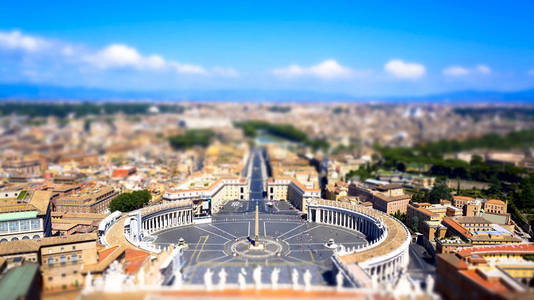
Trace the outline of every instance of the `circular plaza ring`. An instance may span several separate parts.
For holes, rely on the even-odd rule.
[[[253,241],[248,237],[242,237],[225,243],[224,247],[224,251],[227,255],[250,260],[260,260],[270,258],[270,257],[285,256],[289,253],[290,248],[288,243],[284,241],[275,239],[268,237],[260,237],[258,241],[259,247],[253,247]]]

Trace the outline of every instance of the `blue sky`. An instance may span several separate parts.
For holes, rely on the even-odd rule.
[[[152,5],[147,1],[91,1],[84,5],[58,1],[3,1],[0,17],[0,83],[26,83],[107,88],[126,90],[234,89],[301,90],[342,93],[359,96],[417,95],[462,90],[491,90],[510,91],[534,88],[534,1],[374,1],[370,3],[355,1],[167,1],[160,1]]]

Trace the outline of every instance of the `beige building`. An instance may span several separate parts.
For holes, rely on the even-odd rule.
[[[44,289],[66,289],[78,286],[83,284],[82,267],[85,264],[93,264],[97,262],[97,238],[96,234],[80,234],[67,237],[51,237],[33,240],[20,240],[7,243],[0,243],[0,257],[5,258],[9,266],[18,265],[25,261],[40,263]]]
[[[471,197],[463,196],[454,196],[454,206],[455,206],[464,210],[464,215],[469,216],[477,216],[483,208],[485,214],[486,213],[498,215],[507,215],[507,203],[503,201],[495,199],[476,199]]]
[[[409,204],[411,198],[409,194],[404,194],[403,188],[398,184],[375,184],[373,185],[361,184],[353,182],[349,186],[349,195],[353,196],[357,196],[364,202],[368,201],[372,203],[374,208],[392,215],[397,212],[406,213],[408,204]]]
[[[310,185],[306,185],[294,178],[284,177],[279,178],[269,178],[267,182],[267,198],[270,200],[286,200],[292,204],[297,209],[304,213],[307,211],[307,202],[315,199],[319,199],[321,192],[318,186],[313,183]]]
[[[325,189],[325,198],[329,200],[331,200],[338,201],[340,198],[345,197],[348,195],[348,186],[345,182],[339,181],[336,182],[332,184],[328,184]]]
[[[87,187],[77,192],[54,199],[54,211],[60,212],[77,213],[107,213],[111,200],[119,194],[113,187],[105,187],[101,187],[95,188]]]
[[[22,201],[15,199],[3,199],[0,205],[0,243],[10,241],[36,239],[51,235],[51,214],[50,199],[53,193],[49,191],[33,191],[28,193],[27,197]]]
[[[40,249],[39,254],[43,279],[44,288],[60,288],[75,287],[83,284],[82,267],[85,264],[92,264],[97,262],[97,258],[96,243],[97,239],[96,234],[84,234],[74,235],[67,237],[54,237],[43,239],[40,244]]]
[[[507,213],[507,206],[505,202],[500,200],[494,199],[488,199],[484,204],[484,211],[487,213],[498,214],[503,215]]]
[[[237,177],[230,177],[218,178],[210,174],[202,174],[190,178],[189,180],[177,187],[170,188],[163,196],[163,200],[167,201],[186,200],[191,200],[193,203],[194,214],[198,215],[218,212],[226,202],[236,200],[248,200],[249,192],[249,184],[247,178]]]

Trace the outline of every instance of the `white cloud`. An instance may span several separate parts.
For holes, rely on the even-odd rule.
[[[344,78],[348,78],[353,74],[353,70],[347,67],[340,65],[336,60],[332,59],[328,59],[316,65],[305,67],[296,64],[290,65],[284,68],[279,68],[272,71],[273,74],[279,77],[286,78],[293,78],[305,76],[318,77],[316,78],[331,80],[329,79]]]
[[[447,76],[454,77],[464,76],[474,74],[478,74],[487,75],[491,74],[492,71],[490,67],[484,64],[480,64],[472,68],[469,68],[457,65],[452,66],[448,67],[443,70],[443,74]]]
[[[288,78],[293,77],[297,77],[301,76],[305,74],[305,72],[304,68],[303,68],[298,65],[292,64],[294,65],[289,65],[288,67],[275,69],[272,71],[276,76]]]
[[[21,50],[31,52],[35,52],[47,47],[51,43],[41,38],[29,35],[22,34],[20,31],[15,30],[10,32],[0,32],[0,48],[5,48],[15,50]]]
[[[484,74],[491,74],[492,71],[489,66],[482,64],[480,64],[476,66],[476,69],[479,73]]]
[[[202,75],[224,77],[238,77],[239,73],[234,68],[215,67],[208,69],[202,66],[194,64],[178,62],[173,60],[169,60],[159,55],[145,55],[141,53],[135,48],[128,45],[117,43],[113,43],[99,50],[90,49],[81,45],[75,45],[67,42],[43,38],[24,34],[18,30],[4,32],[0,31],[0,49],[6,49],[12,51],[19,51],[26,58],[38,58],[40,62],[46,63],[63,64],[77,64],[102,70],[119,69],[133,69],[139,71],[150,71],[173,72],[177,74],[192,75]],[[41,51],[37,57],[35,53]]]
[[[215,67],[214,67],[212,71],[215,74],[224,77],[228,77],[232,78],[239,77],[239,72],[233,68]]]
[[[171,61],[169,64],[174,71],[181,74],[190,74],[205,75],[209,73],[201,66],[190,64],[183,64],[176,62]]]
[[[131,68],[139,70],[166,71],[171,71],[179,74],[200,75],[214,75],[224,77],[238,77],[237,71],[231,68],[214,67],[211,72],[202,66],[193,64],[186,64],[171,60],[167,60],[158,55],[143,56],[138,50],[127,45],[119,44],[112,44],[93,54],[90,54],[85,57],[85,61],[102,69],[127,68]]]
[[[395,77],[403,79],[411,79],[413,80],[421,78],[426,73],[426,69],[424,65],[418,63],[410,62],[406,62],[402,60],[398,59],[393,59],[389,61],[384,65],[384,70]]]
[[[148,56],[146,57],[141,55],[135,48],[120,44],[112,44],[93,54],[89,54],[85,58],[86,61],[102,69],[125,68],[133,68],[142,70],[147,69],[161,69],[165,67],[167,63],[161,56],[155,55]]]
[[[448,67],[443,70],[443,74],[447,76],[464,76],[469,74],[470,72],[468,69],[461,66],[452,66]]]

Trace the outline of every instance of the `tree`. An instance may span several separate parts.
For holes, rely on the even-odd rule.
[[[191,148],[195,146],[207,147],[211,142],[215,134],[212,130],[206,129],[193,129],[189,130],[183,134],[169,137],[170,144],[174,149],[179,150],[187,149]]]
[[[531,208],[534,207],[534,191],[531,184],[527,178],[521,180],[520,185],[520,190],[521,190],[518,196],[518,198],[517,205],[519,209]]]
[[[412,226],[411,226],[413,231],[416,232],[418,232],[419,218],[416,216],[414,216],[412,220]]]
[[[116,211],[127,212],[138,209],[142,207],[147,204],[152,199],[151,193],[147,190],[143,190],[141,191],[136,191],[129,193],[124,193],[119,195],[113,199],[110,203],[109,210],[112,212]]]
[[[441,199],[446,200],[452,200],[453,198],[451,194],[445,181],[440,181],[435,183],[432,189],[429,194],[429,202],[432,203],[439,203]]]
[[[404,172],[406,171],[406,167],[404,163],[402,162],[398,162],[396,166],[396,169],[400,172]]]
[[[427,192],[418,190],[414,194],[413,193],[411,198],[412,202],[422,203],[420,202],[428,202],[429,200],[428,201],[429,196]]]

